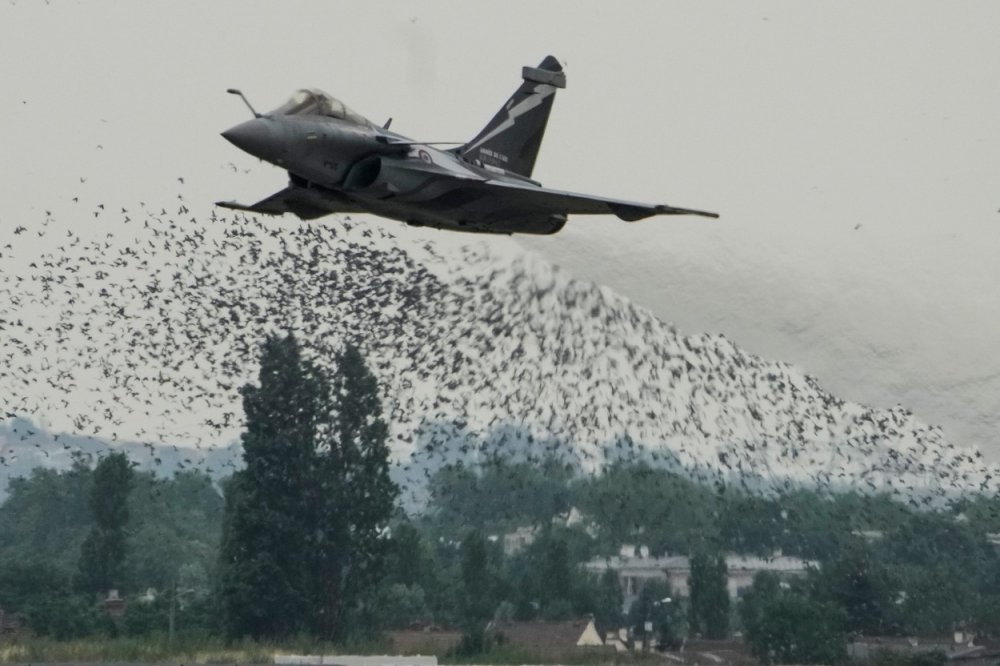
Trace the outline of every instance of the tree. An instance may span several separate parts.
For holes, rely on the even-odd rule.
[[[601,575],[597,583],[597,592],[595,596],[594,616],[596,624],[602,636],[608,632],[618,630],[622,625],[622,609],[624,601],[623,594],[617,573],[611,569],[607,569]]]
[[[833,603],[844,611],[848,630],[871,636],[899,633],[897,599],[901,599],[900,586],[892,571],[882,558],[875,556],[867,545],[861,542],[845,542],[840,549],[828,554],[821,567],[811,574],[814,596],[822,600]]]
[[[570,568],[567,545],[565,540],[549,532],[542,541],[541,581],[540,590],[542,598],[543,609],[548,610],[549,619],[570,619],[566,617],[556,617],[549,608],[557,607],[561,610],[568,607],[573,593],[573,575]]]
[[[984,600],[982,594],[989,591],[990,578],[998,567],[998,556],[982,535],[973,532],[967,524],[943,513],[915,513],[897,525],[880,546],[882,553],[894,563],[894,571],[901,584],[900,604],[901,620],[906,630],[924,634],[949,632],[955,629],[974,625]]]
[[[463,615],[470,628],[480,627],[490,619],[494,611],[493,586],[494,573],[490,566],[486,540],[480,532],[472,531],[467,534],[460,546],[461,560],[460,569],[462,585],[462,599]]]
[[[497,604],[493,594],[494,588],[495,571],[490,565],[487,541],[479,531],[470,531],[461,542],[460,551],[461,598],[463,633],[462,643],[459,651],[464,654],[478,653],[484,651],[487,646],[485,630],[487,621],[492,617]]]
[[[677,601],[674,597],[668,582],[664,580],[652,580],[644,586],[629,610],[628,619],[633,632],[647,640],[655,637],[660,646],[673,647],[680,643],[682,617],[679,613]],[[652,634],[648,635],[646,628],[646,622],[651,624]]]
[[[29,476],[11,479],[8,496],[0,508],[0,562],[43,562],[60,568],[65,572],[78,572],[82,544],[91,530],[94,517],[89,505],[92,489],[93,471],[82,456],[75,456],[71,468],[63,472],[47,468],[34,468]]]
[[[315,472],[314,460],[326,384],[314,365],[303,359],[297,342],[292,334],[283,337],[271,336],[262,344],[258,386],[246,385],[242,391],[247,430],[242,435],[245,468],[233,476],[225,489],[224,527],[220,556],[223,625],[229,637],[282,637],[307,629],[314,599],[308,556],[316,521],[312,500]]]
[[[644,462],[628,463],[619,461],[579,484],[579,496],[576,500],[580,509],[594,520],[598,528],[598,539],[606,553],[616,552],[621,543],[647,543],[653,553],[688,552],[705,543],[715,543],[718,539],[716,514],[719,502],[710,489],[673,471],[655,468]]]
[[[722,639],[727,637],[729,632],[729,621],[730,603],[727,585],[728,573],[725,558],[720,554],[710,556],[701,551],[691,557],[691,574],[689,578],[689,615],[690,633],[712,639]]]
[[[7,611],[15,611],[23,617],[34,634],[62,639],[80,637],[93,633],[99,625],[96,609],[92,601],[73,591],[69,575],[54,565],[35,562],[2,562],[0,566],[0,607]]]
[[[90,503],[95,522],[81,547],[79,566],[81,588],[89,593],[104,593],[110,589],[119,587],[123,584],[126,553],[126,531],[129,519],[128,498],[133,476],[132,466],[125,453],[117,452],[108,455],[101,459],[94,471]]]
[[[168,479],[158,478],[149,472],[136,472],[130,497],[130,526],[127,589],[144,590],[150,587],[163,591],[179,584],[196,596],[207,596],[212,590],[212,577],[218,557],[218,546],[223,508],[223,499],[209,475],[200,472],[183,471]]]
[[[422,624],[428,624],[434,619],[427,602],[424,590],[420,585],[407,585],[399,583],[394,583],[387,585],[380,585],[371,601],[374,615],[379,627],[398,628],[404,628],[415,623]]]
[[[787,584],[768,572],[760,572],[755,577],[753,586],[744,597],[741,607],[741,614],[748,644],[754,657],[764,664],[783,664],[796,663],[831,664],[843,662],[846,657],[846,643],[843,612],[832,604],[811,599],[800,586]]]
[[[360,610],[368,592],[381,577],[390,547],[388,526],[399,490],[389,475],[388,427],[382,418],[377,382],[357,348],[349,343],[337,357],[331,393],[327,394],[326,411],[318,429],[318,447],[315,453],[316,484],[311,498],[317,521],[313,551],[314,590],[320,594],[315,603],[314,631],[325,638],[341,638],[346,630],[345,615]]]
[[[434,474],[429,485],[433,522],[442,532],[456,534],[468,529],[478,529],[490,533],[508,532],[523,526],[542,526],[551,524],[553,517],[570,510],[570,482],[573,470],[555,458],[547,458],[536,464],[514,461],[499,455],[470,468],[464,464],[448,464]]]
[[[379,576],[386,554],[389,520],[398,490],[389,477],[387,428],[381,416],[377,384],[357,349],[350,345],[338,355],[332,380],[314,364],[304,359],[293,334],[281,338],[270,336],[262,346],[259,387],[247,386],[243,391],[247,427],[243,437],[245,469],[236,474],[227,488],[221,557],[223,617],[229,636],[280,637],[306,630],[327,639],[344,637],[349,613],[362,610],[362,600]]]

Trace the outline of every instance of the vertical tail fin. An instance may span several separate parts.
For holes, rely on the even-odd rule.
[[[545,58],[537,68],[527,67],[522,68],[523,82],[520,86],[482,131],[472,140],[459,148],[457,152],[467,160],[478,160],[486,165],[498,167],[527,177],[531,176],[552,106],[556,89],[565,87],[565,75],[559,62],[551,55]]]

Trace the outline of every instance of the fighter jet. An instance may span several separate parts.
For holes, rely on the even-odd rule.
[[[571,214],[611,214],[630,222],[654,216],[688,214],[715,218],[717,214],[699,210],[605,198],[545,188],[531,177],[557,89],[564,88],[567,80],[558,59],[548,55],[537,67],[522,67],[522,83],[481,132],[468,142],[451,148],[438,148],[440,142],[418,142],[389,130],[391,119],[380,127],[318,89],[300,89],[285,104],[266,114],[258,113],[239,89],[228,90],[241,98],[255,117],[222,133],[223,137],[247,153],[288,171],[288,187],[252,205],[218,201],[219,206],[265,214],[291,213],[306,221],[333,213],[370,213],[418,226],[469,232],[505,234],[553,234],[562,229]]]

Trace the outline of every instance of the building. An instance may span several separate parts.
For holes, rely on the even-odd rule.
[[[102,604],[108,615],[114,618],[120,618],[125,614],[127,606],[125,599],[121,598],[117,589],[110,589],[106,598],[102,600]]]
[[[273,661],[276,666],[437,666],[437,657],[416,655],[412,656],[392,655],[300,655],[274,654]]]
[[[668,582],[673,593],[679,597],[685,597],[689,595],[688,581],[691,573],[690,560],[687,556],[673,555],[651,557],[645,547],[636,548],[625,545],[619,555],[607,558],[598,558],[584,564],[586,570],[597,575],[602,574],[609,569],[617,573],[624,598],[623,608],[627,611],[649,581],[659,580]],[[808,570],[818,567],[816,562],[776,554],[769,558],[731,554],[725,556],[728,575],[727,588],[731,599],[739,598],[744,590],[750,587],[756,574],[763,571],[773,572],[782,577],[804,576]]]
[[[534,542],[540,530],[536,527],[532,526],[522,526],[511,532],[503,535],[503,551],[506,556],[512,556],[522,551]]]
[[[454,650],[460,645],[463,633],[458,631],[425,627],[423,628],[397,629],[388,631],[387,636],[394,652],[398,654],[409,655],[444,655]]]
[[[609,651],[613,653],[615,649],[606,647],[594,623],[593,617],[575,620],[547,622],[543,621],[520,622],[506,621],[496,621],[489,624],[487,630],[499,643],[541,658],[556,660],[567,657],[582,650]]]
[[[894,653],[904,655],[912,655],[938,653],[948,662],[957,662],[963,666],[995,666],[1000,658],[1000,649],[986,645],[978,645],[973,642],[974,636],[958,631],[953,637],[894,637],[872,636],[860,637],[847,644],[847,655],[853,661],[867,663],[877,660],[882,653]]]
[[[728,573],[727,587],[731,599],[735,599],[752,586],[754,576],[760,572],[766,571],[776,574],[782,578],[804,576],[809,570],[818,568],[818,562],[777,554],[771,558],[737,555],[727,555],[725,559]]]
[[[503,535],[501,539],[505,556],[514,556],[532,544],[543,531],[537,524],[529,526],[521,526]],[[557,526],[581,529],[592,537],[598,533],[593,523],[588,521],[580,510],[573,506],[567,511],[552,517],[551,524]],[[500,537],[491,537],[491,540],[499,540]]]

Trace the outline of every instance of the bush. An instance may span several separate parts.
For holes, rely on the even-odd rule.
[[[947,660],[946,655],[941,651],[905,652],[893,650],[880,650],[873,658],[871,662],[873,666],[943,666]]]

